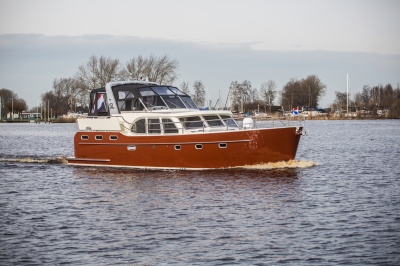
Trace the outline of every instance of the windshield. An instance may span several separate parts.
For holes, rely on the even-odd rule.
[[[143,98],[143,101],[147,108],[156,109],[162,107],[167,107],[171,109],[178,108],[184,108],[197,109],[197,106],[189,96],[181,91],[177,88],[173,87],[160,86],[158,87],[152,87],[144,88],[140,89],[140,93]]]

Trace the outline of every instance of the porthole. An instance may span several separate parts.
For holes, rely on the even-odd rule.
[[[219,148],[227,148],[227,144],[225,143],[220,143],[218,144]]]
[[[112,135],[108,138],[111,140],[116,140],[119,138],[117,136],[113,135]]]
[[[201,144],[196,144],[195,147],[197,149],[202,149],[203,147],[203,145]]]
[[[181,145],[176,145],[174,146],[175,150],[181,150]]]
[[[97,140],[102,140],[103,138],[103,136],[101,135],[96,135],[95,138]]]
[[[83,140],[88,140],[89,139],[88,135],[82,135],[81,138]]]

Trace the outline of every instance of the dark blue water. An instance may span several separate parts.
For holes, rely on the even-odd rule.
[[[301,140],[294,168],[267,167],[255,169],[235,169],[219,171],[140,171],[136,170],[69,166],[64,164],[62,157],[73,155],[72,138],[77,128],[76,124],[0,124],[0,265],[56,265],[60,264],[85,265],[277,265],[400,265],[400,120],[378,120],[374,121],[306,121],[307,135]]]

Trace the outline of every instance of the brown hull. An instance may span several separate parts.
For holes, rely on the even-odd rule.
[[[224,168],[291,160],[295,158],[302,128],[289,127],[285,128],[257,129],[214,133],[187,134],[177,135],[166,135],[126,136],[118,132],[77,132],[74,139],[75,158],[68,158],[68,164],[118,166],[124,167],[147,168],[180,169],[199,169]],[[102,136],[102,140],[97,140],[95,136]],[[83,140],[81,136],[88,136]],[[110,136],[114,136],[112,141]]]

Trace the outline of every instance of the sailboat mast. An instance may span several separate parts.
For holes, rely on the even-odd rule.
[[[348,92],[349,88],[349,76],[347,72],[347,78],[346,82],[347,86],[347,105],[346,106],[347,110],[347,114],[348,114],[348,110],[349,100],[349,90]]]

